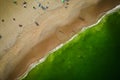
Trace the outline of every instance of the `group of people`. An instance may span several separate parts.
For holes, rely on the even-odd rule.
[[[38,4],[38,8],[39,7],[43,10],[49,9],[48,8],[48,6],[44,6],[39,2],[41,1],[35,0]],[[26,8],[27,8],[27,2],[25,0],[23,3],[23,7]],[[13,0],[13,3],[17,5],[18,4],[17,0]],[[33,9],[36,9],[35,5],[34,7],[33,5]]]

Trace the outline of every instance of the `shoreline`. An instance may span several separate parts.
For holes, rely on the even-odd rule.
[[[45,53],[45,55],[43,55],[44,57],[39,57],[39,58],[36,57],[36,59],[34,61],[31,61],[30,63],[28,63],[28,65],[34,64],[34,62],[36,63],[36,62],[38,62],[38,64],[40,59],[44,58],[47,55],[47,53],[49,53],[49,51],[51,51],[52,49],[48,50],[48,52]],[[62,42],[61,43],[58,43],[58,47],[59,45],[62,45]],[[28,69],[26,68],[26,70],[25,71],[27,71]],[[87,27],[90,26],[89,24]],[[103,15],[100,15],[100,16],[103,16]],[[67,40],[65,40],[65,43]],[[22,75],[24,72],[21,74]],[[57,45],[55,47],[57,47]],[[99,20],[99,17],[98,20]],[[71,38],[72,36],[70,37]],[[66,38],[69,39],[69,38]],[[23,62],[24,60],[22,61]],[[105,14],[104,14],[105,15]],[[97,20],[96,21],[97,21]],[[95,22],[96,23],[96,22]],[[81,29],[82,29],[82,28]],[[77,32],[76,32],[77,33]],[[54,34],[53,34],[54,35]],[[64,42],[64,41],[63,41]],[[29,54],[29,53],[28,53]],[[25,58],[26,59],[26,58]],[[30,67],[30,66],[29,66]]]
[[[38,65],[45,61],[49,55],[53,53],[59,49],[63,47],[61,46],[63,46],[68,43],[76,37],[77,37],[79,33],[83,32],[83,31],[88,29],[98,24],[105,16],[110,14],[117,10],[118,9],[120,9],[120,5],[117,5],[116,7],[108,11],[95,23],[89,26],[86,27],[88,28],[84,28],[77,34],[76,34],[63,44],[61,44],[54,49],[48,52],[48,54],[44,57],[40,59],[40,60],[35,62],[31,64],[30,65],[26,72],[24,74],[17,78],[19,80],[23,79],[27,76],[30,71]]]
[[[36,25],[32,23],[33,24],[28,25],[29,28],[24,28],[22,34],[21,32],[22,36],[20,38],[19,36],[17,43],[15,43],[14,47],[13,47],[6,53],[10,53],[6,55],[5,56],[1,62],[3,62],[6,60],[10,60],[13,62],[7,62],[11,65],[9,67],[13,68],[10,70],[11,69],[6,67],[8,66],[6,63],[3,64],[7,66],[4,68],[2,69],[9,70],[7,74],[0,73],[0,76],[2,76],[10,80],[13,80],[17,78],[23,74],[24,73],[25,73],[29,66],[30,65],[35,62],[39,61],[42,58],[48,54],[48,52],[52,50],[59,45],[64,43],[77,33],[84,27],[90,26],[91,25],[95,23],[109,10],[117,6],[120,2],[119,0],[115,1],[104,0],[107,2],[105,4],[104,1],[101,1],[100,4],[96,2],[89,0],[87,4],[84,2],[80,5],[76,4],[82,0],[77,1],[70,1],[70,4],[68,8],[66,9],[64,6],[54,10],[46,12],[45,14],[34,20],[41,23],[40,24],[40,25],[36,27],[35,27]],[[83,4],[85,6],[82,8]],[[110,4],[113,3],[115,4]],[[29,21],[28,23],[30,23]],[[90,2],[92,3],[89,3]],[[13,64],[10,64],[11,63]]]

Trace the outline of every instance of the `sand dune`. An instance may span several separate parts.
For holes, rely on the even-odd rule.
[[[23,74],[27,69],[30,64],[40,59],[45,56],[48,52],[56,47],[62,43],[63,43],[69,39],[75,34],[81,30],[82,28],[90,25],[94,23],[107,11],[113,8],[120,3],[120,0],[69,0],[69,2],[62,3],[60,0],[34,0],[36,1],[30,0],[26,0],[27,3],[25,5],[23,0],[18,0],[17,4],[10,0],[0,0],[0,28],[0,36],[1,34],[0,43],[0,80],[7,80],[5,79],[13,80]],[[41,2],[41,6],[39,6],[40,4]]]

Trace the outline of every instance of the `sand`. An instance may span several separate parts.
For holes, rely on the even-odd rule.
[[[23,0],[19,0],[18,4],[12,4],[14,3],[10,0],[1,0],[0,3],[1,7],[0,8],[0,20],[4,19],[5,21],[4,22],[0,21],[0,34],[3,38],[0,38],[0,80],[13,80],[22,75],[28,68],[30,64],[41,59],[43,57],[50,51],[62,43],[63,43],[69,39],[74,35],[80,31],[83,27],[86,27],[94,23],[107,11],[113,8],[120,3],[120,0],[71,0],[68,2],[69,4],[68,6],[67,3],[62,4],[60,0],[50,0],[52,1],[46,0],[37,0],[37,2],[32,0],[26,0],[27,4],[26,8],[24,8],[23,4]],[[49,8],[45,10],[42,10],[38,5],[39,1],[44,6],[49,6]],[[12,19],[15,18],[15,21]],[[22,25],[21,27],[18,25]],[[34,5],[35,9],[33,7]]]

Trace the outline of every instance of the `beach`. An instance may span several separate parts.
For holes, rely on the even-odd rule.
[[[10,0],[1,0],[0,3],[1,7],[0,8],[0,36],[1,34],[0,43],[0,80],[15,80],[25,72],[31,64],[37,61],[38,61],[45,56],[52,50],[56,47],[70,39],[72,36],[76,34],[84,27],[90,26],[99,20],[101,16],[102,16],[109,10],[113,8],[118,5],[119,5],[120,1],[120,0],[115,0],[117,1],[111,0],[70,0],[64,3],[63,3],[59,0],[50,0],[52,1],[46,0],[36,0],[38,1],[30,0],[26,0],[25,2],[22,0],[17,1],[16,3]]]

